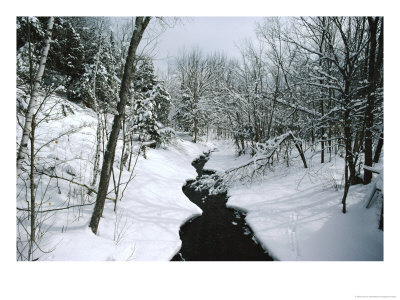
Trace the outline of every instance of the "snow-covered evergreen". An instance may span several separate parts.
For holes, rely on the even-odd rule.
[[[170,97],[168,93],[165,89],[162,82],[157,81],[153,64],[150,59],[144,58],[137,67],[133,84],[134,91],[132,96],[133,100],[133,110],[129,113],[133,115],[132,124],[133,132],[139,135],[139,140],[143,142],[153,142],[158,145],[160,144],[163,136],[161,129],[167,124],[170,105]]]

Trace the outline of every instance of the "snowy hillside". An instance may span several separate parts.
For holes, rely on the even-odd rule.
[[[203,144],[194,144],[180,138],[175,138],[165,148],[146,150],[146,160],[141,153],[132,175],[133,179],[126,188],[122,201],[118,202],[117,213],[114,212],[114,202],[108,199],[100,223],[98,235],[94,235],[88,226],[92,212],[96,194],[88,190],[92,175],[97,120],[92,110],[79,106],[54,95],[47,101],[44,111],[52,114],[54,121],[40,123],[36,129],[37,164],[43,174],[49,174],[54,177],[43,175],[36,181],[37,187],[36,202],[38,211],[47,211],[38,214],[40,239],[34,253],[34,259],[45,260],[168,260],[179,250],[181,244],[178,232],[181,225],[192,216],[201,214],[201,210],[186,198],[182,191],[182,187],[188,179],[194,178],[196,173],[190,162],[209,148]],[[24,177],[18,180],[17,208],[26,210],[29,191],[26,187],[29,180]],[[21,259],[21,255],[26,255],[28,232],[19,225],[17,233],[17,242],[18,248],[17,259]],[[119,172],[118,162],[122,144],[120,141],[116,152],[115,177]],[[27,226],[26,211],[17,210],[17,218]],[[125,170],[122,175],[122,183],[127,182],[132,173]],[[113,184],[110,183],[109,199],[113,199]],[[17,140],[20,140],[21,130],[17,125]],[[69,209],[58,210],[66,207],[73,207]]]

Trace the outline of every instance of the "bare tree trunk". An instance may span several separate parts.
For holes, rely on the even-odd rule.
[[[355,184],[356,180],[356,173],[355,164],[352,146],[352,136],[351,115],[350,117],[351,109],[350,104],[351,100],[349,98],[350,84],[350,80],[346,78],[345,82],[344,101],[345,102],[344,107],[345,112],[344,113],[343,123],[344,127],[344,132],[345,154],[345,159],[347,163],[349,174],[348,178],[350,184]]]
[[[32,129],[32,119],[36,105],[38,93],[41,81],[44,71],[50,45],[51,39],[52,30],[54,21],[54,17],[50,17],[48,22],[47,29],[45,44],[40,62],[38,71],[35,79],[35,83],[33,88],[25,117],[25,122],[22,136],[18,151],[16,167],[17,173],[17,177],[20,173],[22,168],[22,164],[28,152],[28,141],[30,133]]]
[[[134,71],[134,64],[136,57],[136,51],[146,28],[150,21],[151,17],[136,17],[135,24],[135,28],[132,36],[124,69],[124,74],[122,80],[119,96],[120,100],[117,105],[117,113],[114,117],[112,129],[107,145],[107,148],[104,156],[96,202],[89,226],[95,235],[97,233],[99,222],[102,215],[109,184],[111,172],[113,165],[115,153],[115,150],[121,126],[121,121],[125,113],[125,108],[128,98],[130,85]]]
[[[130,134],[130,142],[129,140],[130,145],[129,160],[128,167],[128,171],[130,171],[132,158],[133,152],[133,136],[131,132]]]
[[[321,123],[321,163],[325,163],[325,138],[326,140],[325,133],[325,125]],[[320,93],[321,98],[320,102],[321,114],[321,118],[323,118],[325,113],[324,110],[324,105],[323,88],[321,88]],[[325,29],[322,33],[321,40],[319,45],[319,49],[322,54],[324,50],[325,37],[326,31],[325,33]],[[319,68],[323,68],[322,58],[320,56],[319,61]],[[322,17],[322,23],[324,27],[326,22],[326,17]],[[321,78],[320,82],[321,86],[323,85],[323,81]]]
[[[197,117],[195,117],[194,120],[194,131],[193,142],[196,143],[197,141],[197,129],[198,131],[197,126]]]
[[[93,166],[93,176],[91,185],[94,186],[96,183],[99,172],[100,157],[101,139],[101,121],[99,117],[98,116],[98,121],[96,133],[96,143],[95,158]]]
[[[315,133],[316,135],[315,124],[316,126],[314,119],[312,119],[311,122],[311,151],[315,152]],[[315,111],[315,105],[313,100],[312,105],[312,110]],[[314,117],[315,119],[315,116]]]
[[[345,182],[344,193],[342,199],[342,212],[346,214],[346,200],[350,185],[353,184],[355,177],[355,166],[353,158],[352,145],[352,140],[350,114],[349,102],[348,96],[349,86],[350,84],[348,80],[345,83],[345,97],[346,97],[345,101],[344,124],[344,131],[345,153]]]
[[[348,174],[348,169],[347,156],[345,159],[345,182],[344,193],[342,199],[342,212],[345,214],[347,211],[346,207],[346,203],[347,195],[349,190],[350,184],[350,182]]]
[[[29,62],[29,77],[30,91],[30,95],[32,95],[34,82],[33,81],[33,64],[32,55],[31,42],[30,23],[29,17],[26,17],[27,22],[28,26],[28,34],[27,32],[28,38],[28,44]]]
[[[100,155],[101,141],[101,117],[97,101],[96,94],[96,82],[98,70],[98,66],[100,61],[100,57],[103,46],[102,41],[102,36],[101,38],[103,27],[103,19],[101,20],[100,35],[100,43],[96,59],[94,72],[93,77],[93,92],[92,90],[93,103],[95,110],[97,118],[98,124],[97,122],[96,141],[96,146],[94,163],[93,168],[93,176],[91,185],[95,185],[97,181],[97,178],[99,174]]]
[[[124,160],[126,143],[125,120],[125,115],[124,115],[122,127],[123,143],[121,154],[120,163],[120,171],[118,176],[118,180],[115,184],[115,179],[114,181],[115,199],[114,208],[114,212],[118,211],[117,210],[117,205],[119,194],[121,182],[121,177],[123,172],[124,166]]]
[[[296,139],[292,133],[291,132],[290,136],[294,142],[295,146],[297,149],[299,153],[303,163],[305,169],[306,167],[307,169],[307,165],[303,150],[302,149],[302,144],[297,138]]]
[[[272,110],[269,119],[267,131],[267,140],[271,138],[270,137],[272,125],[273,120],[274,116],[276,101],[278,94],[278,87],[279,81],[278,77],[277,78],[275,81],[276,86],[275,89],[272,106]],[[276,75],[279,76],[279,72],[278,70],[278,75]]]
[[[304,167],[305,168],[307,168],[307,165],[305,157],[302,149],[301,144],[299,144],[295,142],[295,145],[301,157]]]
[[[384,229],[384,204],[383,195],[382,197],[382,203],[380,216],[379,229],[383,231]]]
[[[36,227],[35,208],[35,193],[34,170],[34,160],[35,156],[34,149],[34,144],[35,124],[34,117],[33,115],[31,126],[30,143],[31,144],[30,163],[30,213],[29,211],[30,217],[30,236],[28,254],[28,260],[32,260],[33,258],[33,249],[35,242],[35,237],[36,233],[35,231]]]
[[[380,28],[380,32],[378,40],[378,48],[377,59],[375,67],[375,74],[376,84],[377,84],[379,88],[383,88],[383,54],[384,40],[383,36],[384,32],[384,22],[383,17],[380,17],[381,24]]]
[[[332,158],[332,130],[331,126],[329,126],[328,131],[328,139],[329,157],[329,162],[331,162]],[[328,111],[330,111],[332,106],[331,103],[332,95],[332,91],[333,90],[329,89],[329,98],[328,107]]]
[[[375,151],[374,160],[375,163],[378,163],[380,158],[380,155],[382,150],[384,138],[383,137],[383,130],[380,135],[377,147]]]
[[[321,129],[321,163],[324,163],[325,161],[325,155],[324,157],[325,151],[325,130],[323,126]],[[320,104],[323,106],[323,103]]]
[[[379,18],[368,17],[370,40],[369,62],[368,73],[368,85],[367,106],[365,114],[366,123],[365,136],[365,165],[372,167],[373,158],[372,155],[372,144],[373,146],[372,137],[373,115],[373,111],[375,99],[375,92],[376,86],[375,73],[376,49],[377,43],[376,39],[377,31],[377,26]],[[370,183],[372,178],[372,172],[366,168],[364,171],[364,184]]]

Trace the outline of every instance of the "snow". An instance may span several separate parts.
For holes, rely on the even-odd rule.
[[[134,171],[134,178],[125,190],[123,199],[118,204],[117,213],[114,213],[114,201],[107,200],[98,230],[98,234],[94,235],[88,226],[93,209],[93,205],[57,211],[49,219],[44,221],[43,229],[46,233],[40,242],[41,248],[50,253],[42,253],[37,249],[34,256],[40,260],[63,261],[80,261],[133,260],[140,261],[169,260],[177,253],[181,246],[179,231],[181,225],[189,219],[202,213],[201,209],[192,203],[182,192],[182,187],[187,180],[194,179],[197,174],[190,162],[209,149],[208,145],[200,143],[196,144],[182,138],[178,137],[172,139],[165,149],[146,149],[146,160],[141,154]],[[74,113],[60,119],[41,123],[36,131],[37,139],[36,149],[43,145],[38,155],[43,168],[50,166],[54,168],[57,175],[89,186],[92,174],[97,120],[95,114],[90,110],[68,102],[61,98],[55,96],[48,100],[46,107],[55,106],[60,112],[62,104],[71,106]],[[87,190],[64,180],[51,180],[46,189],[49,178],[44,176],[38,186],[37,199],[42,210],[80,204],[82,200],[86,203],[95,202],[95,194],[87,195]],[[20,179],[18,189],[17,207],[26,208],[23,184]],[[122,144],[118,143],[115,161],[119,162]],[[125,170],[122,176],[122,182],[126,182],[131,174]],[[117,178],[119,173],[118,162],[113,166]],[[17,140],[21,139],[21,130],[17,125]],[[109,190],[113,189],[112,178]],[[114,198],[112,191],[108,196]],[[72,129],[71,133],[62,135]],[[48,142],[58,136],[56,140]]]
[[[217,145],[213,150],[210,160],[204,165],[204,170],[220,171],[224,171],[228,169],[228,165],[229,163],[229,168],[233,169],[242,165],[250,161],[248,156],[235,156],[234,146],[233,142],[220,143],[217,141],[213,141]]]
[[[319,164],[317,156],[314,163],[311,153],[306,152],[307,161],[309,168],[305,170],[299,158],[292,160],[290,170],[285,166],[279,165],[269,171],[263,179],[249,183],[236,182],[229,187],[227,206],[240,209],[247,212],[246,220],[265,249],[276,259],[290,261],[298,260],[311,261],[315,260],[342,261],[378,261],[383,260],[383,232],[378,230],[380,206],[376,205],[366,210],[366,196],[371,188],[379,178],[374,177],[374,181],[367,186],[357,185],[350,188],[347,200],[347,213],[343,215],[341,202],[343,191],[341,185],[344,163],[340,157],[334,158],[331,163]],[[227,170],[246,162],[251,158],[245,155],[237,157],[229,142],[220,141],[215,143],[218,150],[212,152],[211,159],[205,164],[205,169],[219,171]]]
[[[109,260],[162,261],[170,260],[181,247],[179,232],[180,226],[194,216],[201,215],[202,211],[183,194],[182,187],[186,181],[196,177],[196,172],[190,162],[210,149],[214,150],[204,169],[222,172],[243,165],[253,159],[248,155],[236,156],[234,144],[230,141],[214,141],[210,143],[192,143],[190,135],[178,133],[165,148],[146,150],[146,160],[141,154],[133,173],[134,178],[125,191],[115,214],[113,201],[107,200],[97,234],[93,234],[88,226],[93,209],[92,205],[57,211],[44,221],[42,230],[46,233],[40,242],[41,248],[49,253],[34,252],[40,260],[67,261],[105,261]],[[291,160],[289,169],[285,164],[275,164],[263,178],[250,182],[233,182],[228,189],[229,198],[227,205],[247,212],[246,221],[255,233],[256,239],[275,259],[288,261],[303,260],[366,261],[383,260],[383,234],[378,228],[380,208],[378,200],[366,210],[366,198],[375,185],[382,187],[382,176],[374,174],[372,184],[351,186],[348,197],[347,213],[342,215],[341,206],[344,161],[339,157],[332,158],[332,162],[320,164],[314,153],[305,152],[309,168],[305,169],[299,157]],[[97,119],[93,111],[68,102],[59,97],[54,96],[48,100],[46,107],[54,107],[53,112],[61,111],[61,105],[68,105],[74,113],[48,122],[42,122],[36,131],[36,149],[40,149],[38,156],[41,169],[53,168],[57,175],[89,186],[92,175]],[[37,198],[41,209],[50,209],[85,203],[94,203],[95,193],[87,194],[87,190],[64,180],[56,180],[43,177],[38,184]],[[26,208],[24,183],[19,181],[17,203],[19,208]],[[122,144],[118,142],[114,170],[117,178]],[[127,182],[131,173],[123,171],[122,182]],[[22,131],[17,125],[17,142]],[[110,192],[109,197],[114,198],[114,193]],[[114,186],[111,181],[109,191]]]
[[[166,150],[150,150],[147,154],[147,159],[140,158],[135,170],[136,176],[127,188],[124,198],[119,204],[117,216],[121,222],[119,231],[122,235],[122,239],[117,245],[114,236],[116,229],[116,217],[113,211],[113,203],[107,201],[96,237],[87,226],[92,208],[87,208],[84,220],[70,229],[67,234],[61,233],[53,235],[52,240],[60,242],[54,251],[43,259],[50,260],[140,260],[148,261],[159,260],[170,260],[180,248],[179,228],[187,220],[203,212],[186,198],[182,191],[182,187],[188,179],[195,178],[196,173],[190,162],[197,157],[205,150],[204,146],[192,144],[186,141],[179,141],[175,145]]]

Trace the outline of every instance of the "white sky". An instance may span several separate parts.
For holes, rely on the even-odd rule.
[[[262,17],[192,17],[183,19],[183,24],[177,24],[174,28],[170,28],[160,36],[157,48],[157,53],[155,61],[155,67],[161,71],[167,71],[168,59],[172,60],[184,49],[189,50],[195,47],[200,48],[204,54],[215,52],[223,52],[229,57],[239,57],[240,52],[236,44],[246,39],[256,39],[254,31],[256,22],[262,21]]]

